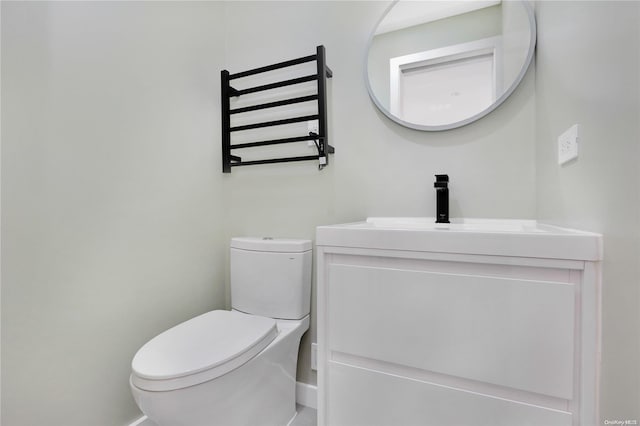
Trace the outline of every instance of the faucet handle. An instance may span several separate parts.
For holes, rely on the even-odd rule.
[[[449,179],[448,175],[444,174],[438,174],[440,175],[435,175],[436,179],[436,183],[435,181],[434,186],[436,188],[447,188]]]

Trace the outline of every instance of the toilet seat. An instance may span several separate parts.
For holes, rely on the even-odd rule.
[[[215,310],[186,321],[160,334],[148,342],[138,351],[133,360],[131,380],[132,384],[141,389],[153,391],[169,391],[195,385],[213,379],[231,371],[247,362],[271,343],[278,333],[275,319],[257,316],[234,311]]]

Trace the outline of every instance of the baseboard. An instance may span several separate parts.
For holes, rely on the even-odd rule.
[[[296,382],[296,401],[298,404],[306,406],[317,410],[317,386],[304,383],[300,382]]]
[[[297,404],[306,406],[317,410],[317,386],[304,383],[300,382],[296,382],[296,400]],[[130,426],[157,426],[145,416],[144,416],[129,425]]]
[[[144,416],[129,425],[130,426],[157,426],[152,421],[147,418],[147,416]]]

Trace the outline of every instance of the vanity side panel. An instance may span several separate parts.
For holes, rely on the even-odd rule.
[[[581,426],[594,426],[599,423],[600,415],[599,415],[601,360],[602,347],[601,334],[602,309],[601,304],[602,297],[601,262],[585,262],[585,267],[581,282],[581,330],[580,349],[581,353],[580,378],[580,398],[579,403]]]
[[[328,271],[333,255],[322,246],[317,246],[316,250],[317,286],[316,290],[317,294],[317,304],[316,308],[317,322],[317,382],[318,386],[317,403],[317,416],[318,426],[322,426],[327,425],[326,414],[328,410],[328,395],[331,386],[327,379],[328,357],[327,344],[328,324],[326,312],[327,306],[326,302],[329,282]]]

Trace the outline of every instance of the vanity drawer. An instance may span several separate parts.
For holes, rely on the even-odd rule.
[[[430,383],[336,363],[328,362],[328,379],[331,385],[328,395],[327,426],[383,426],[396,425],[411,426],[415,425],[426,426],[568,426],[572,426],[572,413],[560,410],[555,410],[515,401]]]
[[[485,276],[337,264],[331,264],[328,269],[327,307],[327,337],[328,361],[332,360],[332,353],[340,353],[419,369],[427,371],[569,400],[573,397],[575,292],[574,285],[569,283]],[[330,380],[332,390],[341,387]]]

